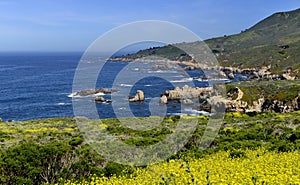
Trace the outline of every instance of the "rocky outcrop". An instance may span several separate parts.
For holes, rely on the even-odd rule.
[[[145,99],[144,92],[141,90],[137,90],[136,95],[133,97],[129,98],[129,102],[133,102],[144,101]]]
[[[212,89],[211,87],[201,88],[197,87],[195,88],[185,85],[185,86],[181,88],[177,87],[173,90],[168,90],[163,93],[163,96],[166,96],[168,101],[171,100],[175,100],[181,101],[188,100],[184,102],[191,103],[189,100],[197,99],[205,94],[209,95],[212,91]]]
[[[218,96],[214,96],[212,97],[208,97],[210,98],[200,100],[200,104],[197,106],[192,108],[195,110],[202,111],[210,112],[208,113],[215,112],[224,112],[226,107],[226,99],[224,97]]]
[[[184,99],[180,100],[181,103],[185,105],[190,105],[194,104],[193,100],[189,99]]]
[[[282,80],[295,80],[296,77],[291,75],[291,74],[287,72],[281,75]]]
[[[119,92],[119,90],[115,89],[110,89],[100,88],[98,89],[88,89],[80,91],[75,93],[74,96],[86,96],[95,95],[99,93],[110,94],[114,93],[115,92]]]
[[[167,104],[168,102],[167,96],[166,95],[162,95],[160,99],[160,103],[163,104]]]
[[[103,97],[102,96],[98,96],[95,98],[94,99],[95,102],[104,103],[112,103],[112,101],[111,100],[107,100]]]
[[[300,110],[300,95],[297,96],[297,97],[289,101],[283,100],[285,101],[273,100],[267,100],[263,103],[262,107],[262,111],[265,112],[270,112],[287,113],[292,112],[298,110]]]
[[[156,71],[163,70],[161,71],[168,70],[173,70],[175,68],[174,63],[166,62],[162,63],[158,63],[158,62],[154,64],[153,64],[151,68],[151,70]]]
[[[263,112],[263,111],[262,107],[265,101],[265,100],[264,98],[260,98],[257,100],[252,102],[252,104],[248,104],[248,106],[245,110],[245,112]]]
[[[226,103],[226,111],[229,112],[262,112],[262,106],[265,100],[263,99],[265,98],[261,98],[256,101],[253,101],[251,104],[245,101],[239,100],[227,100]]]
[[[260,80],[264,81],[273,80],[294,80],[297,78],[296,77],[292,70],[288,70],[286,71],[282,74],[273,74],[271,71],[272,67],[271,65],[262,67],[257,69],[258,68],[247,68],[241,69],[234,67],[221,67],[223,66],[209,67],[201,66],[201,64],[194,63],[190,62],[186,62],[183,64],[188,65],[183,69],[188,70],[193,70],[197,68],[202,70],[205,71],[214,71],[220,73],[216,76],[206,76],[205,78],[209,79],[218,78],[227,78],[231,80],[235,78],[237,74],[240,74],[247,77],[250,80]],[[202,79],[202,76],[198,78]]]
[[[230,79],[234,79],[235,77],[236,76],[232,73],[234,72],[231,72],[226,76]]]
[[[267,97],[263,96],[259,97],[255,100],[251,99],[252,100],[245,100],[244,93],[240,88],[236,87],[237,88],[231,89],[227,92],[227,99],[217,96],[210,96],[210,93],[206,93],[206,95],[199,96],[199,105],[192,108],[199,111],[213,112],[212,108],[222,107],[222,101],[226,107],[224,110],[227,112],[242,112],[246,113],[251,112],[271,112],[286,113],[295,111],[300,109],[300,93],[297,97],[287,100],[269,99],[273,96]],[[221,110],[223,109],[218,109]]]
[[[242,100],[243,98],[243,93],[238,87],[236,93],[238,98],[234,99],[230,98],[227,99],[226,104],[226,111],[231,112],[272,112],[283,113],[292,112],[300,109],[300,94],[296,97],[291,99],[291,100],[286,99],[286,100],[271,99],[270,97],[266,98],[267,97],[261,97],[256,100],[250,102]],[[232,97],[235,95],[233,95],[229,93],[228,97]]]

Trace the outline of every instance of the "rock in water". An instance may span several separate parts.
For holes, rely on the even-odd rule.
[[[106,102],[106,100],[101,96],[99,96],[95,98],[94,101],[101,102]]]
[[[112,101],[111,100],[107,100],[103,97],[101,96],[97,96],[99,97],[94,98],[94,101],[102,103],[112,103]]]
[[[167,104],[168,102],[167,96],[166,95],[162,95],[164,96],[161,96],[160,101],[161,104]]]
[[[137,90],[136,94],[133,98],[129,98],[130,103],[131,102],[144,101],[145,100],[144,93],[142,90]]]
[[[229,80],[230,79],[234,79],[235,77],[233,73],[231,71],[228,75]]]
[[[180,100],[191,99],[189,100],[198,99],[202,94],[202,96],[206,95],[210,95],[211,91],[212,93],[212,89],[211,87],[201,88],[198,87],[194,88],[190,87],[186,85],[185,86],[181,88],[177,87],[173,90],[168,90],[163,93],[167,98],[169,100]]]
[[[80,91],[75,93],[75,96],[87,96],[94,95],[98,93],[111,94],[116,92],[120,92],[119,91],[118,89],[110,89],[101,88],[97,89],[88,89]]]
[[[191,105],[195,103],[190,99],[184,99],[180,101],[182,102],[181,103],[185,105]]]

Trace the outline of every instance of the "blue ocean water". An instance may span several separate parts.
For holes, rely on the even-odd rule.
[[[4,121],[11,120],[24,120],[41,118],[73,116],[71,100],[67,95],[72,91],[72,83],[74,74],[77,64],[80,59],[81,53],[0,53],[0,116]]]
[[[80,60],[82,53],[0,53],[0,117],[5,121],[12,120],[17,121],[43,118],[58,117],[65,117],[74,116],[71,96],[73,80],[76,68]],[[168,89],[172,89],[176,86],[182,87],[187,82],[193,82],[197,86],[208,86],[207,82],[194,81],[192,78],[202,74],[199,70],[189,71],[189,77],[184,77],[181,72],[176,71],[142,70],[144,66],[136,66],[133,68],[125,62],[107,62],[99,75],[96,87],[110,88],[115,87],[121,91],[114,95],[118,100],[114,107],[110,104],[92,102],[93,97],[81,98],[73,98],[73,101],[89,101],[95,104],[100,118],[107,118],[119,116],[125,110],[124,116],[127,116],[126,112],[130,111],[135,116],[146,116],[155,115],[154,101],[157,101],[161,93]],[[127,84],[123,82],[117,83],[115,80],[121,70],[130,72],[126,78],[131,79],[140,78],[141,72],[149,74],[144,78],[139,79],[135,84]],[[183,107],[179,103],[173,102],[166,106],[168,114],[182,113],[183,109],[192,114],[194,111],[189,107]],[[128,103],[128,95],[134,95],[137,89],[143,90],[146,97],[145,103]],[[168,80],[158,77],[157,73],[164,73]],[[112,99],[112,95],[103,95],[107,99]],[[160,112],[160,108],[158,108],[158,113]]]

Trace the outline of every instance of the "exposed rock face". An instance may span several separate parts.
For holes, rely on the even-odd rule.
[[[195,110],[202,111],[210,112],[208,113],[215,112],[224,112],[226,107],[226,99],[224,97],[218,96],[214,96],[204,100],[201,100],[201,103],[197,106],[192,108]]]
[[[166,96],[166,95],[162,95],[160,99],[160,103],[165,104],[169,103],[168,102],[168,100]]]
[[[298,96],[291,100],[274,100],[266,99],[263,97],[257,99],[257,100],[253,101],[250,103],[247,102],[242,100],[243,96],[243,92],[239,89],[237,87],[238,91],[237,94],[238,94],[236,99],[230,99],[232,98],[227,99],[226,111],[231,112],[277,112],[279,113],[292,112],[300,109],[300,93]]]
[[[245,76],[250,80],[283,80],[287,79],[291,80],[295,79],[294,75],[290,72],[286,71],[283,75],[273,74],[271,72],[271,65],[267,66],[264,66],[258,69],[254,68],[247,68],[241,69],[233,67],[221,67],[221,66],[202,68],[194,64],[194,65],[188,64],[192,66],[185,67],[185,69],[189,69],[192,67],[196,68],[200,68],[203,70],[214,71],[219,73],[218,76],[210,77],[211,76],[206,76],[207,79],[218,78],[227,78],[231,80],[235,78],[237,74],[241,74]]]
[[[229,79],[234,79],[235,77],[232,71],[231,73],[230,73],[227,75]]]
[[[101,96],[96,97],[94,100],[100,102],[105,102],[106,100]]]
[[[252,104],[249,104],[248,102],[240,100],[227,100],[226,103],[226,111],[229,112],[262,112],[262,106],[265,100],[263,99],[265,98],[261,98],[256,101],[253,101]]]
[[[169,62],[165,62],[163,63],[157,63],[152,65],[151,70],[157,71],[160,70],[173,70],[174,68],[174,64],[173,64]]]
[[[3,122],[2,118],[0,118],[0,123]]]
[[[197,99],[202,95],[206,94],[210,94],[212,90],[212,88],[211,87],[203,88],[198,88],[200,87],[193,88],[186,85],[185,86],[181,88],[177,87],[173,90],[168,90],[163,93],[163,95],[167,97],[168,100],[184,100],[191,99],[189,100]]]
[[[195,70],[195,67],[193,66],[188,66],[183,69],[187,70]]]
[[[264,98],[260,98],[256,101],[254,101],[253,100],[252,105],[248,105],[247,110],[246,108],[245,112],[263,112],[262,107],[265,101],[265,100]]]
[[[248,104],[249,103],[239,100],[227,100],[226,103],[226,111],[229,112],[246,112],[246,111]]]
[[[292,77],[290,73],[286,73],[282,74],[282,76],[283,80],[295,80],[295,78],[293,75]]]
[[[199,105],[193,108],[193,109],[200,110],[208,112],[212,112],[212,107],[218,107],[218,102],[221,106],[222,101],[226,103],[226,112],[276,112],[280,113],[291,112],[298,110],[300,110],[300,93],[298,96],[291,100],[273,100],[265,99],[265,97],[261,97],[256,100],[249,102],[243,100],[244,93],[241,89],[237,88],[235,88],[227,93],[227,99],[225,100],[224,98],[216,96],[212,97],[207,96],[199,97],[200,101]]]
[[[103,97],[101,96],[97,96],[99,97],[94,98],[94,101],[102,103],[112,103],[112,101],[111,100],[107,100]]]
[[[115,92],[119,92],[119,90],[115,89],[111,89],[111,90],[103,88],[98,88],[100,89],[89,89],[80,91],[75,93],[74,96],[87,96],[94,95],[98,93],[111,94]]]
[[[223,78],[234,79],[236,74],[241,74],[245,76],[250,80],[262,80],[266,81],[271,80],[294,80],[297,78],[296,77],[292,70],[288,70],[286,71],[282,74],[281,75],[277,74],[272,74],[271,70],[272,66],[271,65],[267,66],[264,66],[258,69],[256,68],[247,68],[241,69],[233,67],[223,67],[219,66],[213,67],[208,67],[204,68],[196,64],[191,63],[187,63],[185,64],[189,66],[184,68],[187,69],[194,69],[199,68],[205,70],[210,70],[215,71],[219,73],[219,78],[221,77]],[[211,77],[206,76],[206,78],[210,79]]]
[[[298,110],[300,110],[300,95],[297,96],[297,97],[290,101],[286,101],[270,100],[266,100],[262,106],[262,111],[267,112],[272,112],[285,113],[292,112]]]
[[[145,100],[144,93],[142,90],[137,90],[136,95],[134,97],[130,98],[129,99],[130,102],[144,101]]]
[[[181,102],[181,103],[186,105],[190,105],[194,104],[193,100],[189,99],[184,99],[179,101]]]

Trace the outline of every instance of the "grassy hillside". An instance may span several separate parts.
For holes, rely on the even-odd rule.
[[[300,55],[299,53],[300,45],[300,9],[288,12],[277,13],[263,20],[249,29],[246,30],[239,34],[211,39],[205,41],[218,56],[219,61],[222,65],[231,66],[251,67],[256,66],[264,66],[272,64],[272,71],[279,72],[288,68],[298,69],[300,63],[299,59]]]
[[[299,57],[300,59],[300,9],[298,9],[293,11],[276,13],[258,23],[252,27],[243,31],[239,34],[209,39],[205,41],[218,58],[220,65],[228,66],[232,66],[245,68],[254,66],[258,67],[272,65],[272,72],[277,73],[281,73],[289,69],[296,71],[294,73],[299,75],[300,62]],[[157,47],[139,51],[135,54],[124,56],[125,58],[134,59],[149,56],[156,55],[174,60],[186,60],[191,58],[184,53],[184,52],[171,45],[163,47]],[[191,45],[194,43],[186,43],[185,44]]]

